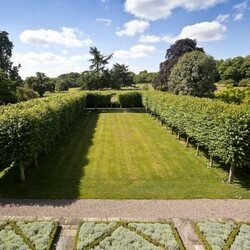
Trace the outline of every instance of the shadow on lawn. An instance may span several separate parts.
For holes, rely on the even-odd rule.
[[[0,201],[0,205],[9,204],[13,201],[12,198],[21,198],[22,200],[15,200],[14,202],[16,206],[25,204],[29,205],[33,205],[37,204],[41,205],[65,206],[78,198],[80,194],[79,192],[81,181],[84,181],[85,167],[88,163],[87,155],[90,147],[91,146],[99,116],[99,112],[87,111],[83,118],[76,122],[67,133],[59,139],[55,146],[46,157],[42,157],[39,162],[39,167],[30,169],[27,173],[28,179],[25,183],[20,183],[18,169],[13,169],[7,173],[4,177],[0,178],[0,198],[8,198]],[[44,200],[28,200],[32,198],[33,199],[46,199]],[[47,199],[65,199],[63,200],[49,200]]]

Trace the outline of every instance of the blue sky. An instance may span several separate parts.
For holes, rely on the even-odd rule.
[[[244,56],[250,54],[250,0],[112,0],[0,0],[1,11],[0,20],[0,30],[6,30],[14,44],[13,59],[15,63],[21,62],[22,67],[20,71],[23,78],[30,75],[34,75],[38,70],[44,72],[49,76],[56,76],[62,73],[74,71],[80,72],[89,68],[89,46],[95,46],[105,54],[115,53],[111,64],[116,62],[129,64],[131,70],[137,72],[141,70],[158,71],[159,63],[164,60],[166,48],[177,39],[189,37],[197,39],[200,46],[204,47],[205,51],[216,58],[227,58],[240,55]]]

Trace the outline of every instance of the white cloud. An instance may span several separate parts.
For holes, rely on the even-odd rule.
[[[77,55],[69,57],[59,55],[49,52],[39,53],[31,52],[26,53],[13,53],[13,60],[15,64],[20,63],[22,67],[20,69],[20,75],[24,78],[28,76],[35,75],[36,72],[40,71],[51,77],[55,77],[63,73],[74,72],[80,72],[85,70],[88,68],[89,62],[88,63],[89,56],[88,54],[84,55]]]
[[[90,38],[88,38],[84,37],[83,33],[77,29],[73,28],[62,27],[60,31],[48,29],[29,30],[25,30],[20,34],[20,38],[22,42],[29,44],[33,44],[40,45],[47,47],[53,45],[53,44],[66,46],[67,47],[82,47],[91,45],[92,42]]]
[[[189,11],[191,11],[205,9],[212,7],[220,3],[225,2],[225,0],[170,0],[126,0],[125,3],[125,10],[130,13],[137,17],[142,18],[149,20],[155,20],[169,17],[172,13],[172,11],[178,8],[183,8]]]
[[[68,54],[68,50],[62,50],[62,54],[67,55]]]
[[[179,39],[189,38],[191,39],[195,39],[199,42],[205,42],[221,40],[225,38],[225,33],[227,29],[224,25],[217,21],[213,21],[211,22],[206,22],[198,23],[191,25],[185,26],[182,30],[179,35],[175,36],[168,35],[160,36],[145,35],[140,37],[140,42],[143,43],[150,43],[163,42],[172,43]]]
[[[116,35],[121,36],[134,36],[139,33],[143,33],[149,26],[150,25],[149,22],[140,20],[133,20],[124,24],[123,29],[119,31],[116,32]]]
[[[140,44],[138,44],[133,46],[128,50],[118,50],[114,52],[114,58],[119,59],[133,59],[142,58],[147,56],[155,52],[156,50],[157,49],[153,46],[151,46]]]
[[[111,25],[112,21],[111,19],[101,18],[97,18],[96,21],[100,23],[106,25],[104,26],[108,26]]]
[[[211,22],[207,22],[197,23],[193,25],[189,25],[183,28],[178,38],[186,38],[197,39],[197,41],[202,42],[215,41],[224,39],[224,36],[227,29],[226,27],[217,21],[213,21]]]
[[[248,9],[248,1],[244,1],[238,4],[233,6],[234,13],[233,16],[234,21],[239,21],[243,19],[245,15],[245,13]]]
[[[156,43],[161,41],[161,37],[153,35],[141,35],[140,39],[138,40],[142,43]]]
[[[230,17],[230,15],[228,14],[221,14],[217,16],[216,21],[221,22],[219,23],[227,22],[228,22],[228,21]]]

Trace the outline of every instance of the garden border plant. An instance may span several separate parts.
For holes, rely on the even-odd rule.
[[[105,240],[105,238],[110,237],[113,233],[117,229],[121,226],[126,229],[130,231],[135,233],[147,241],[155,246],[161,247],[166,250],[166,246],[165,246],[153,239],[149,236],[142,232],[129,225],[131,223],[136,223],[141,224],[139,223],[146,224],[166,224],[170,226],[171,228],[172,233],[180,250],[184,250],[186,249],[178,232],[174,225],[174,223],[170,221],[158,222],[152,222],[132,221],[81,221],[78,226],[77,233],[75,237],[74,244],[74,249],[77,250],[79,235],[81,228],[84,223],[106,224],[115,223],[115,226],[114,226],[110,229],[106,231],[100,236],[87,245],[84,249],[88,250],[98,246],[101,241]]]
[[[30,249],[35,250],[37,249],[31,239],[28,238],[22,230],[17,224],[17,222],[31,223],[48,222],[52,223],[53,227],[53,228],[49,236],[49,240],[47,245],[46,250],[48,250],[52,249],[53,243],[55,239],[55,236],[59,226],[59,222],[54,220],[13,220],[4,220],[5,224],[4,224],[0,226],[0,230],[2,230],[7,226],[9,225],[15,234],[19,235],[23,241]]]
[[[231,247],[235,239],[239,232],[239,230],[242,224],[247,224],[249,223],[239,222],[240,223],[232,222],[235,224],[235,228],[233,228],[227,239],[224,244],[224,248],[223,246],[222,250],[230,250]],[[198,225],[196,224],[203,222],[201,223],[207,222],[216,222],[215,221],[214,221],[204,220],[206,221],[201,221],[197,222],[197,221],[192,223],[192,226],[196,234],[197,234],[203,245],[206,250],[212,250],[212,248],[206,238],[206,237],[201,231]],[[216,221],[218,223],[224,224],[228,222],[229,221]]]

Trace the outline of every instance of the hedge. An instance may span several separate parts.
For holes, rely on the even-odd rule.
[[[99,92],[89,92],[87,93],[86,106],[88,108],[106,108],[110,106],[111,106],[111,99],[113,94],[109,92],[105,93]]]
[[[140,92],[130,92],[132,91],[128,92],[118,93],[118,101],[119,105],[123,108],[127,108],[142,107],[142,97]]]
[[[74,120],[81,116],[86,105],[86,93],[82,92],[73,92],[68,94],[54,95],[50,97],[41,99],[36,99],[13,105],[8,105],[0,109],[0,170],[8,167],[12,164],[18,165],[20,168],[21,179],[25,181],[24,169],[32,165],[37,165],[37,158],[40,153],[47,153],[49,148],[54,144],[54,141],[70,127]]]
[[[143,93],[143,105],[154,114],[158,116],[161,121],[180,133],[185,134],[187,138],[191,138],[196,142],[198,146],[203,146],[208,150],[210,157],[217,157],[226,164],[231,163],[229,182],[233,181],[232,180],[235,165],[243,165],[250,161],[250,109],[248,105],[233,105],[224,103],[220,101],[210,99],[187,96],[181,96],[155,91],[148,91]]]

